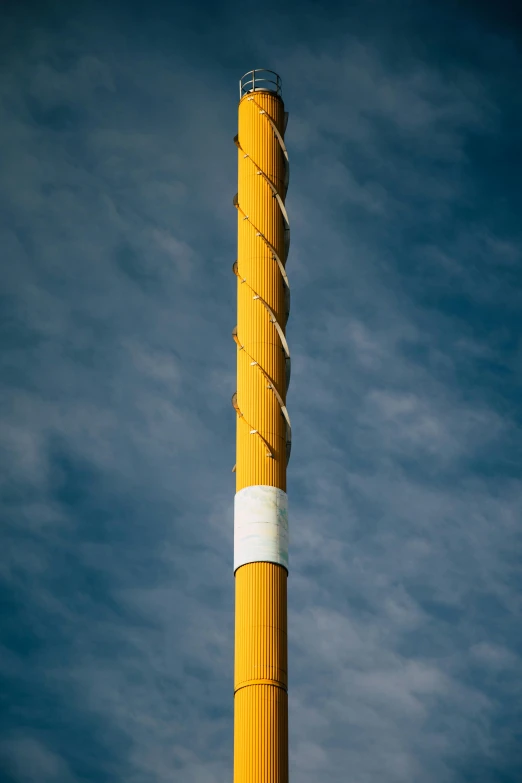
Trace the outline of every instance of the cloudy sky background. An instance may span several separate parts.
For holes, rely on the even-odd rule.
[[[289,587],[291,774],[293,783],[518,783],[522,779],[521,516],[522,245],[520,163],[522,54],[520,28],[507,3],[401,2],[300,3],[181,7],[153,0],[147,3],[5,3],[1,47],[0,193],[2,278],[1,431],[2,494],[0,771],[4,783],[223,783],[231,780],[233,627],[232,523],[235,414],[229,402],[235,387],[235,347],[230,335],[235,322],[235,228],[237,80],[250,67],[268,66],[281,73],[289,120],[292,314],[287,328],[294,364],[288,401],[295,437],[289,473],[292,548]]]

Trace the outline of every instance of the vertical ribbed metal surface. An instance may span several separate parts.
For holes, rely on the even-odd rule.
[[[241,687],[248,680],[265,679],[276,681],[286,689],[287,684],[287,573],[283,567],[269,563],[259,562],[240,567],[236,574],[236,650],[242,654],[236,655],[235,666],[235,688]]]
[[[285,359],[281,341],[265,307],[253,296],[258,295],[270,306],[283,330],[286,322],[284,287],[281,272],[267,245],[257,234],[262,233],[284,262],[285,258],[283,215],[269,185],[257,171],[262,170],[284,199],[285,166],[281,147],[269,122],[259,109],[266,111],[283,135],[284,129],[284,107],[281,99],[269,93],[257,92],[243,97],[239,104],[238,199],[238,238],[237,403],[240,413],[237,425],[236,491],[252,485],[271,485],[286,491],[286,426],[280,406],[263,373],[251,362],[258,362],[284,401],[286,397]],[[240,567],[236,573],[234,783],[288,783],[287,632],[287,573],[283,567],[271,563],[255,562]],[[273,457],[267,456],[267,448],[261,438],[250,432],[256,429],[269,446]]]
[[[279,143],[267,119],[260,112],[260,105],[283,133],[284,107],[281,99],[266,93],[255,93],[252,101],[246,95],[239,104],[238,199],[240,209],[238,213],[238,308],[237,335],[242,348],[237,355],[237,403],[242,414],[237,428],[236,490],[256,484],[267,484],[286,490],[285,424],[277,398],[267,387],[266,377],[250,362],[257,361],[275,385],[282,398],[286,399],[285,359],[280,339],[261,301],[252,299],[256,293],[272,308],[280,325],[285,326],[285,302],[283,282],[278,266],[265,242],[258,236],[256,230],[262,233],[284,260],[284,225],[280,208],[267,182],[257,172],[261,170],[280,192],[284,193],[284,159]],[[256,428],[270,446],[274,459],[266,458],[266,448],[261,439],[249,433]]]
[[[254,685],[240,689],[235,696],[235,710],[236,730],[235,734],[234,775],[234,783],[250,783],[254,781],[288,781],[288,736],[287,693],[283,689],[269,685]]]

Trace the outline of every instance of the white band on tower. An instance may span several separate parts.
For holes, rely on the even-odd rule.
[[[244,564],[255,562],[269,562],[281,565],[288,571],[288,504],[286,492],[276,487],[265,485],[253,485],[236,492],[234,506],[234,571]]]

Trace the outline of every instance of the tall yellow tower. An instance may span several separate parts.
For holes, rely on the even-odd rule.
[[[267,70],[253,70],[240,80],[239,131],[235,141],[238,148],[238,193],[234,200],[238,213],[238,257],[233,267],[237,278],[238,316],[233,336],[237,346],[237,391],[232,398],[237,417],[236,491],[234,513],[234,567],[236,587],[235,655],[234,783],[288,783],[287,629],[288,522],[286,486],[286,470],[291,444],[291,426],[285,402],[290,372],[290,356],[285,334],[290,296],[285,266],[289,245],[289,227],[285,204],[289,172],[284,136],[286,120],[279,75]]]

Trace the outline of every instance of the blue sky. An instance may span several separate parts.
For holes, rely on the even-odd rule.
[[[229,400],[235,388],[235,283],[234,279],[237,79],[251,67],[271,67],[281,73],[289,120],[291,251],[288,267],[293,299],[288,335],[294,363],[288,403],[294,431],[289,480],[291,548],[289,591],[291,779],[296,783],[514,783],[522,778],[521,736],[521,378],[521,27],[509,3],[431,2],[278,3],[181,6],[152,2],[5,4],[0,89],[2,301],[1,406],[2,520],[0,677],[2,681],[0,764],[4,783],[171,783],[220,783],[231,779],[233,615],[232,522],[235,415]]]

